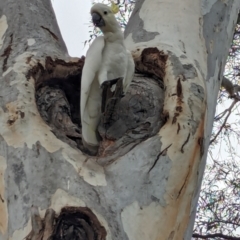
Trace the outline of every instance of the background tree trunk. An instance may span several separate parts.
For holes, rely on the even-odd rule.
[[[5,0],[0,3],[0,82],[0,201],[0,239],[60,239],[105,239],[123,240],[190,239],[197,201],[204,169],[218,91],[240,4],[239,0],[217,1],[199,1],[186,0],[182,1],[138,0],[126,30],[126,42],[135,59],[137,73],[128,94],[118,104],[110,126],[100,125],[99,130],[103,140],[97,157],[90,157],[82,152],[79,107],[80,77],[84,59],[72,59],[68,56],[49,1],[45,0]]]

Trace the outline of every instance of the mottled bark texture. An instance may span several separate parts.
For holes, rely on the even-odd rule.
[[[159,155],[158,162],[168,159],[171,164],[166,185],[161,184],[160,188],[165,188],[164,198],[165,204],[160,203],[155,215],[159,217],[159,229],[148,235],[148,239],[191,239],[192,230],[203,173],[205,166],[207,153],[212,127],[217,97],[225,63],[237,18],[240,2],[232,0],[222,1],[215,0],[211,1],[203,0],[193,1],[189,0],[179,1],[166,1],[138,0],[125,31],[127,47],[132,51],[136,63],[140,59],[143,52],[150,47],[155,47],[168,56],[165,70],[164,85],[165,89],[164,107],[163,112],[169,117],[159,132],[162,153],[166,148],[166,155]],[[139,236],[132,229],[127,228],[129,239],[135,239]]]
[[[5,0],[0,2],[0,166],[0,240],[39,239],[43,240],[52,239],[125,240],[190,239],[196,204],[201,183],[218,91],[222,73],[240,2],[231,0],[227,1],[194,1],[190,0],[178,1],[139,0],[126,30],[126,41],[128,48],[132,51],[136,65],[136,73],[128,93],[122,98],[121,93],[121,79],[116,80],[119,86],[113,96],[109,96],[108,85],[103,90],[105,94],[102,118],[98,130],[102,139],[97,156],[91,157],[81,143],[81,134],[79,101],[81,73],[85,58],[75,59],[68,56],[65,45],[61,37],[49,0]]]
[[[134,195],[127,197],[126,192],[132,193],[143,187],[145,180],[137,181],[136,177],[131,181],[129,190],[123,191],[122,183],[129,185],[123,180],[140,174],[134,167],[130,172],[125,171],[126,176],[122,179],[121,170],[100,167],[110,164],[126,154],[138,144],[156,134],[165,121],[165,117],[162,113],[164,94],[163,84],[164,68],[167,59],[166,55],[159,55],[160,65],[156,64],[155,69],[161,69],[161,74],[155,76],[146,69],[137,73],[127,94],[122,98],[120,81],[113,96],[107,96],[101,121],[99,125],[99,133],[102,137],[101,145],[99,149],[98,158],[90,158],[82,153],[79,149],[88,154],[81,142],[80,109],[80,85],[82,68],[84,63],[84,56],[80,59],[73,59],[68,56],[62,39],[49,1],[27,0],[14,1],[8,0],[0,3],[0,44],[1,56],[0,119],[1,123],[0,168],[1,172],[0,185],[1,202],[0,239],[67,239],[87,239],[92,240],[115,239],[128,239],[122,227],[121,213],[127,202],[136,200]],[[123,166],[119,168],[125,169],[131,159],[127,157],[127,162],[122,161]],[[155,152],[159,143],[156,138],[155,148],[151,151]],[[149,160],[149,170],[154,162]],[[118,202],[121,196],[126,199]],[[107,85],[103,92],[108,92]],[[135,191],[136,182],[139,186]],[[148,54],[143,54],[143,58]]]

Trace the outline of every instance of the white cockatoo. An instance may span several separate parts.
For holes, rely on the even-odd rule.
[[[97,3],[91,9],[92,20],[95,26],[100,28],[103,34],[95,39],[88,50],[86,55],[85,62],[82,73],[81,84],[81,100],[80,104],[81,108],[81,113],[82,135],[83,145],[89,150],[94,152],[98,149],[99,143],[97,132],[97,127],[99,123],[101,114],[102,91],[101,86],[105,81],[111,80],[119,78],[123,78],[123,91],[126,92],[133,78],[135,67],[131,53],[126,48],[124,42],[124,37],[120,27],[114,15],[114,10],[106,5],[105,4]]]

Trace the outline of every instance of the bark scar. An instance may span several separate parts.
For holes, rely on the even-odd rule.
[[[40,27],[47,31],[52,35],[54,39],[58,40],[58,36],[57,38],[56,34],[53,33],[50,29],[43,26]]]
[[[10,37],[10,42],[6,49],[4,51],[2,55],[1,56],[1,57],[5,57],[3,62],[3,66],[2,68],[4,73],[7,69],[7,64],[9,56],[12,50],[12,44],[13,38],[13,34],[11,34]]]
[[[167,151],[171,146],[173,144],[171,144],[168,146],[159,153],[156,158],[151,168],[149,169],[148,173],[150,173],[150,171],[154,168],[158,161],[160,157],[161,156],[165,156],[167,152]]]
[[[0,193],[0,199],[2,203],[4,203],[4,199],[2,197]]]
[[[200,147],[200,155],[203,156],[204,152],[204,140],[206,140],[202,137],[201,136],[198,140],[198,143]]]
[[[177,198],[178,199],[181,194],[181,193],[183,189],[186,184],[189,174],[190,171],[188,169],[188,172],[183,184],[179,191]]]
[[[176,91],[177,89],[177,94],[178,98],[182,98],[182,85],[179,77],[177,83],[177,87]]]
[[[172,121],[172,124],[175,124],[177,121],[177,119],[180,114],[179,113],[175,113]]]
[[[189,133],[187,138],[183,144],[181,148],[181,152],[184,153],[184,149],[183,151],[184,146],[188,143],[190,137],[190,133]]]
[[[181,127],[179,123],[178,123],[177,135],[179,133],[181,129]]]

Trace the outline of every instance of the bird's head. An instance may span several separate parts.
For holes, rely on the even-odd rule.
[[[120,27],[117,21],[111,8],[105,4],[97,3],[91,8],[91,14],[93,23],[95,26],[100,28],[100,29],[103,33],[112,32],[118,31]]]

